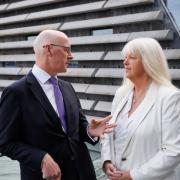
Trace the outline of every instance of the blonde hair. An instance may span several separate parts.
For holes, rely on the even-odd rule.
[[[122,51],[123,56],[124,56],[128,53],[130,53],[136,55],[140,55],[142,59],[142,63],[146,72],[152,80],[153,81],[160,85],[163,85],[175,89],[177,88],[171,83],[171,80],[167,62],[166,58],[162,49],[159,43],[159,42],[154,39],[150,38],[138,38],[132,40],[125,45]],[[121,91],[122,96],[131,89],[132,89],[133,85],[133,84],[130,80],[125,77],[124,76],[123,82],[121,88],[117,91]]]

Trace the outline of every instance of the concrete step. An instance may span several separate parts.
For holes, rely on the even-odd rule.
[[[133,39],[141,37],[150,37],[156,39],[160,41],[172,41],[174,38],[174,34],[172,30],[168,29],[164,30],[159,30],[134,32],[115,34],[108,35],[94,36],[85,36],[71,37],[70,39],[72,46],[87,45],[92,45],[96,44],[97,45],[104,44],[108,44],[125,43]],[[33,44],[33,41],[29,40],[25,41],[21,41],[5,42],[0,42],[0,49],[2,50],[13,49],[17,49],[32,48]]]
[[[14,161],[10,159],[7,157],[0,157],[0,179],[3,180],[20,180],[20,173],[19,166],[17,161]]]

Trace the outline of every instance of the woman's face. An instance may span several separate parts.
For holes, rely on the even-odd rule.
[[[137,80],[141,78],[145,75],[147,75],[147,73],[145,71],[144,67],[142,63],[142,59],[140,55],[133,54],[131,53],[127,53],[126,55],[123,63],[124,65],[125,74],[126,78],[130,79],[132,82]]]

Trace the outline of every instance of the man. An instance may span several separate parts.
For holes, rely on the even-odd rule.
[[[34,49],[36,62],[32,70],[24,77],[8,87],[3,91],[0,104],[0,152],[5,155],[20,162],[21,176],[21,180],[40,180],[44,179],[51,180],[96,180],[94,169],[87,148],[84,141],[94,144],[98,142],[93,138],[102,136],[106,133],[110,132],[115,125],[107,123],[111,117],[107,117],[98,121],[93,119],[89,126],[81,110],[80,103],[71,84],[62,80],[57,81],[57,74],[61,72],[66,72],[69,61],[73,58],[71,52],[69,39],[64,33],[53,30],[45,30],[40,33],[35,40],[33,45]]]

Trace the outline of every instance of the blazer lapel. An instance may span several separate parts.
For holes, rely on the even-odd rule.
[[[122,99],[121,104],[120,102],[112,115],[112,117],[110,121],[109,120],[110,125],[111,123],[115,123],[117,120],[117,118],[119,114],[125,105],[129,97],[130,92],[131,94],[132,89],[128,92],[127,96],[126,96]],[[114,153],[114,134],[113,132],[109,134],[105,134],[105,135],[107,139],[109,138],[110,140],[110,144],[111,142],[110,147],[112,153],[113,151]],[[113,163],[115,160],[115,154],[113,153],[111,155],[111,159]],[[104,139],[100,140],[103,141],[103,140]]]
[[[132,137],[136,130],[145,119],[146,116],[153,106],[154,105],[157,93],[157,86],[153,81],[150,86],[146,96],[142,103],[142,104],[138,107],[137,112],[134,112],[130,118],[134,118],[132,117],[136,114],[135,113],[139,113],[135,115],[139,116],[138,117],[138,122],[137,120],[135,124],[134,124],[133,128],[130,132],[128,136],[123,150],[122,153],[123,154],[128,146],[129,143]]]
[[[57,122],[60,127],[60,122],[59,118],[51,104],[47,97],[42,88],[34,76],[31,71],[27,74],[27,80],[29,87],[38,101],[51,118],[52,121],[57,124]]]
[[[117,121],[117,117],[123,108],[127,101],[130,93],[131,91],[131,89],[128,93],[128,95],[123,98],[121,103],[119,103],[113,115],[112,116],[111,121],[110,119],[110,123],[115,123]]]

